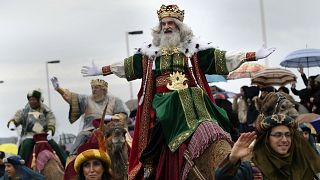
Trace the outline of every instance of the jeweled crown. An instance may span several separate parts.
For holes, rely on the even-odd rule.
[[[165,6],[167,5],[163,5],[159,8],[161,9],[157,11],[158,17],[160,22],[162,20],[160,19],[167,17],[171,17],[176,18],[182,22],[183,22],[184,16],[184,10],[180,10],[178,6],[176,5],[171,5]]]
[[[91,86],[99,86],[97,85],[102,86],[107,88],[108,87],[108,83],[105,81],[101,79],[93,79],[95,80],[91,80],[91,84],[90,82]]]

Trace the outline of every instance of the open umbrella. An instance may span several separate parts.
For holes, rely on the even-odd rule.
[[[268,68],[254,75],[251,80],[251,84],[256,85],[263,87],[270,86],[284,86],[287,84],[291,83],[296,82],[297,77],[290,71],[286,69],[278,68]]]
[[[18,151],[18,148],[16,144],[7,143],[5,144],[1,144],[0,147],[0,151],[1,151],[12,154],[13,155],[17,155]]]
[[[208,83],[217,82],[226,82],[227,81],[225,77],[221,75],[215,75],[217,74],[209,75],[206,74],[205,76],[207,80]]]
[[[308,114],[303,114],[299,115],[296,119],[300,125],[301,124],[302,124],[310,128],[312,132],[312,134],[320,134],[320,116],[319,114],[311,113],[306,113]]]
[[[257,63],[248,62],[241,65],[240,67],[233,71],[229,73],[228,77],[227,78],[228,80],[244,78],[250,78],[254,76],[257,73],[265,69],[265,66],[262,65]]]
[[[286,67],[293,68],[297,68],[301,66],[306,67],[320,67],[320,49],[301,49],[292,52],[288,54],[280,64],[281,66]]]

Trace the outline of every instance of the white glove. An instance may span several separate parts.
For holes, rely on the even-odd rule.
[[[8,128],[12,131],[16,130],[16,126],[12,121],[11,123],[10,121],[9,126]]]
[[[112,116],[110,115],[105,115],[105,116],[104,120],[107,121],[111,121],[112,120]]]
[[[89,66],[82,66],[81,73],[81,75],[82,73],[84,77],[91,76],[95,76],[104,74],[102,72],[102,68],[100,68],[94,64],[94,61],[92,61],[92,63],[91,67]]]
[[[59,87],[59,83],[57,77],[54,77],[50,79],[54,88],[54,89],[58,89]]]
[[[267,48],[265,44],[263,44],[263,46],[259,49],[256,51],[256,59],[262,59],[267,57],[277,49],[275,48]]]
[[[48,130],[47,135],[48,133],[47,138],[48,141],[52,139],[53,136],[51,135],[53,134],[51,130]]]

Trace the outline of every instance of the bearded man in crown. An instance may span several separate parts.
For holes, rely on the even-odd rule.
[[[196,163],[197,159],[204,155],[207,149],[213,144],[219,147],[217,151],[208,154],[211,156],[222,155],[213,162],[207,162],[206,168],[218,163],[229,153],[231,141],[229,134],[231,126],[225,111],[215,105],[209,86],[205,78],[205,74],[218,74],[225,75],[239,67],[243,62],[259,60],[268,56],[276,49],[261,48],[256,52],[248,52],[232,53],[220,50],[195,38],[191,29],[183,23],[184,15],[184,10],[180,10],[177,5],[162,5],[158,12],[159,24],[152,30],[153,41],[139,49],[134,55],[127,58],[122,62],[102,67],[93,66],[83,66],[81,73],[85,76],[107,75],[114,74],[129,81],[142,78],[142,84],[138,96],[139,104],[137,114],[132,147],[129,160],[129,179],[152,179],[184,179],[193,175],[201,179],[213,179],[212,170],[210,175]],[[203,160],[210,161],[211,157]]]

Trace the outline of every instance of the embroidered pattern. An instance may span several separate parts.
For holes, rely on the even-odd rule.
[[[215,49],[214,52],[215,63],[216,73],[219,74],[227,74],[229,73],[226,66],[226,61],[225,57],[226,51],[220,51],[222,50]]]
[[[206,107],[204,99],[204,94],[202,90],[201,91],[197,90],[198,91],[192,91],[192,96],[194,99],[194,104],[197,112],[200,119],[200,120],[211,119],[211,117],[209,113],[207,108]]]
[[[79,117],[80,113],[80,110],[78,104],[79,106],[79,102],[76,94],[72,93],[71,94],[71,100],[70,107],[71,111],[69,113],[69,119],[70,123],[74,123]]]
[[[127,58],[124,61],[125,75],[128,81],[132,80],[137,79],[137,78],[134,72],[133,63],[134,61],[133,56],[131,56]]]

